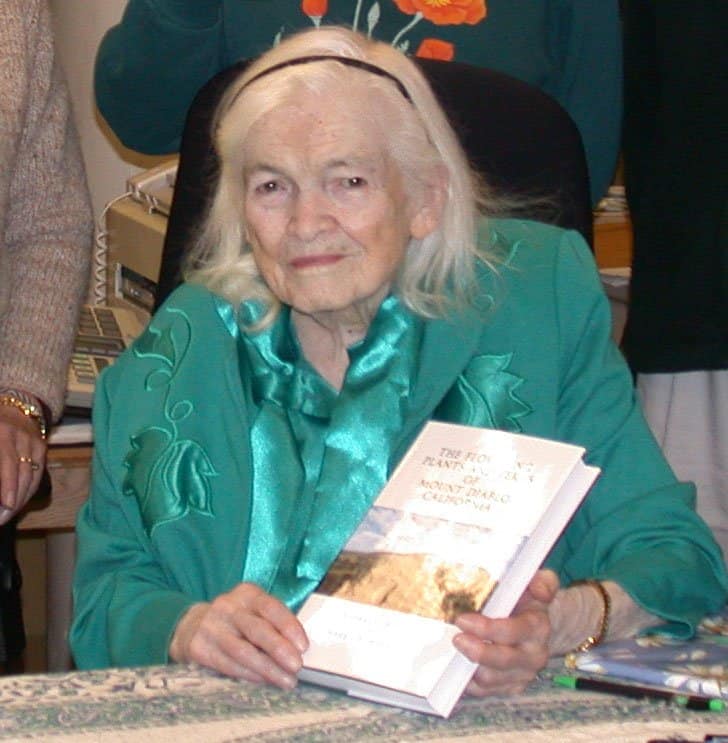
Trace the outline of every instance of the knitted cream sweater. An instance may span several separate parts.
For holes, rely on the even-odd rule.
[[[67,89],[54,50],[47,0],[1,0],[0,5],[0,387],[16,387],[32,393],[45,403],[56,419],[62,411],[68,365],[80,307],[88,283],[93,235],[92,213],[76,130],[73,124]]]

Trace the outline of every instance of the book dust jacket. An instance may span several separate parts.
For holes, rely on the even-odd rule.
[[[382,687],[382,701],[389,701],[387,689],[426,698],[445,675],[455,652],[451,638],[460,631],[452,623],[461,612],[480,611],[525,548],[550,504],[581,460],[581,448],[507,433],[432,422],[425,427],[327,573],[324,580],[298,613],[312,644],[304,657],[304,667]],[[326,677],[326,683],[352,691],[352,683]],[[514,604],[525,586],[523,575],[514,586]],[[546,554],[539,554],[536,568]],[[304,669],[301,678],[310,678]]]

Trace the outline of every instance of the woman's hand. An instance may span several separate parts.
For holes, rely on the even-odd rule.
[[[8,521],[19,512],[38,488],[45,464],[46,452],[46,443],[41,436],[39,428],[35,421],[29,418],[16,408],[2,405],[0,409],[0,526]]]
[[[455,637],[453,641],[458,650],[479,666],[466,689],[467,693],[476,696],[520,693],[546,664],[549,656],[549,640],[551,633],[548,608],[559,588],[558,576],[550,570],[540,570],[534,577],[509,618],[501,619],[491,619],[477,613],[467,613],[460,616],[454,624],[464,632]]]
[[[193,662],[213,669],[226,675],[258,683],[268,682],[285,689],[293,688],[297,681],[296,676],[302,665],[302,653],[308,648],[308,640],[300,622],[286,606],[254,584],[242,582],[230,592],[220,595],[213,602],[196,604],[184,615],[178,624],[171,642],[169,654],[171,659],[180,662]]]

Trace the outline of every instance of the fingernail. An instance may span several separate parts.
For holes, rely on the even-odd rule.
[[[302,662],[300,656],[296,654],[292,653],[285,653],[282,658],[282,662],[286,669],[295,675],[302,667]]]
[[[455,621],[455,625],[462,630],[467,631],[473,628],[477,625],[477,619],[466,615],[460,615]]]
[[[296,686],[297,682],[297,678],[295,676],[291,676],[287,674],[281,674],[280,678],[281,684],[284,688],[288,689],[292,689]]]
[[[462,652],[467,642],[463,637],[463,635],[456,635],[453,639],[453,644],[456,648],[458,650]]]

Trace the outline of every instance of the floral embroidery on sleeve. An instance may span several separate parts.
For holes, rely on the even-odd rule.
[[[133,347],[136,358],[152,360],[156,364],[145,379],[145,390],[163,394],[163,424],[147,427],[130,437],[131,450],[125,456],[124,465],[127,471],[122,487],[124,493],[137,499],[145,530],[150,537],[159,525],[182,517],[193,511],[212,516],[210,479],[217,474],[206,452],[198,443],[180,436],[179,425],[195,411],[190,399],[173,400],[173,382],[190,343],[192,330],[185,314],[169,309],[177,315],[162,331],[151,325]]]

